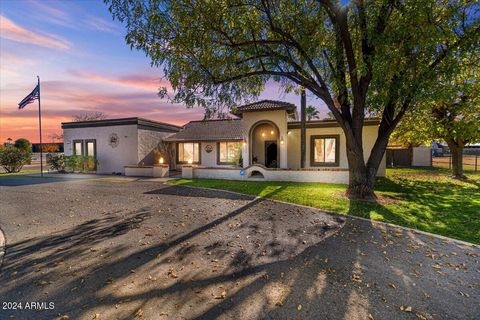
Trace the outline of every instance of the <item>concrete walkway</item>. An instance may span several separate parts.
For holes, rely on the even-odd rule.
[[[317,210],[224,192],[165,185],[160,182],[76,179],[49,183],[0,186],[0,225],[7,238],[6,254],[0,273],[0,297],[5,301],[53,303],[54,307],[45,310],[0,310],[0,318],[27,319],[50,319],[67,315],[71,319],[436,319],[475,319],[480,313],[480,251],[479,247],[387,225],[349,217],[329,215]]]

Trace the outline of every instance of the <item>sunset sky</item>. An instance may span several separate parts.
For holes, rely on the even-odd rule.
[[[50,141],[49,135],[53,133],[61,133],[61,121],[70,121],[73,115],[96,111],[104,112],[108,118],[128,117],[135,116],[182,125],[191,120],[202,119],[203,109],[186,109],[183,105],[173,104],[159,98],[156,93],[160,86],[168,86],[168,82],[162,78],[161,70],[150,67],[150,60],[143,52],[132,51],[124,40],[125,30],[119,22],[113,20],[104,3],[100,0],[59,1],[9,0],[0,0],[0,144],[10,137],[14,139],[24,137],[34,142],[38,142],[38,103],[32,103],[22,110],[18,110],[18,103],[35,87],[37,74],[41,79],[41,86],[43,133],[44,141]],[[274,83],[269,83],[261,98],[289,101],[299,105],[300,97],[293,95],[283,95]],[[322,103],[310,99],[308,103],[319,107]],[[324,108],[318,107],[323,117],[326,112]]]

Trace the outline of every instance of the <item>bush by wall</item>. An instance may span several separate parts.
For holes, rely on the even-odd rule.
[[[98,162],[97,162],[96,158],[92,156],[87,156],[74,155],[70,156],[64,156],[64,160],[65,166],[69,172],[88,172],[95,171]]]
[[[66,168],[65,160],[65,156],[62,154],[52,154],[50,153],[46,155],[47,163],[50,167],[51,169],[56,171],[60,173],[66,173],[65,167]]]

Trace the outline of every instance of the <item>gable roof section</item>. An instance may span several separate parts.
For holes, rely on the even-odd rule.
[[[130,118],[110,119],[88,121],[66,122],[62,122],[62,129],[86,128],[91,127],[121,126],[126,125],[137,125],[138,129],[142,129],[146,130],[166,132],[176,132],[181,131],[182,127],[166,123],[135,117]]]
[[[242,123],[242,119],[229,119],[223,120],[220,120],[191,121],[184,126],[183,130],[165,139],[167,141],[174,141],[178,142],[187,141],[228,141],[243,140]]]
[[[257,102],[237,107],[235,114],[241,114],[245,112],[265,111],[280,110],[285,110],[289,113],[294,113],[297,107],[293,104],[288,102],[271,100],[262,100]]]

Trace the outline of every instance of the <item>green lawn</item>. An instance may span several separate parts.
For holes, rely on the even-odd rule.
[[[379,203],[372,203],[348,200],[344,195],[346,186],[337,184],[313,183],[233,181],[225,180],[204,180],[200,179],[192,180],[171,180],[171,184],[184,185],[222,189],[294,203],[310,206],[333,212],[346,214],[388,222],[479,244],[480,240],[480,173],[466,172],[470,179],[469,183],[448,179],[448,170],[435,168],[426,168],[412,169],[387,169],[387,177],[378,179],[376,187],[376,193],[379,197]]]

